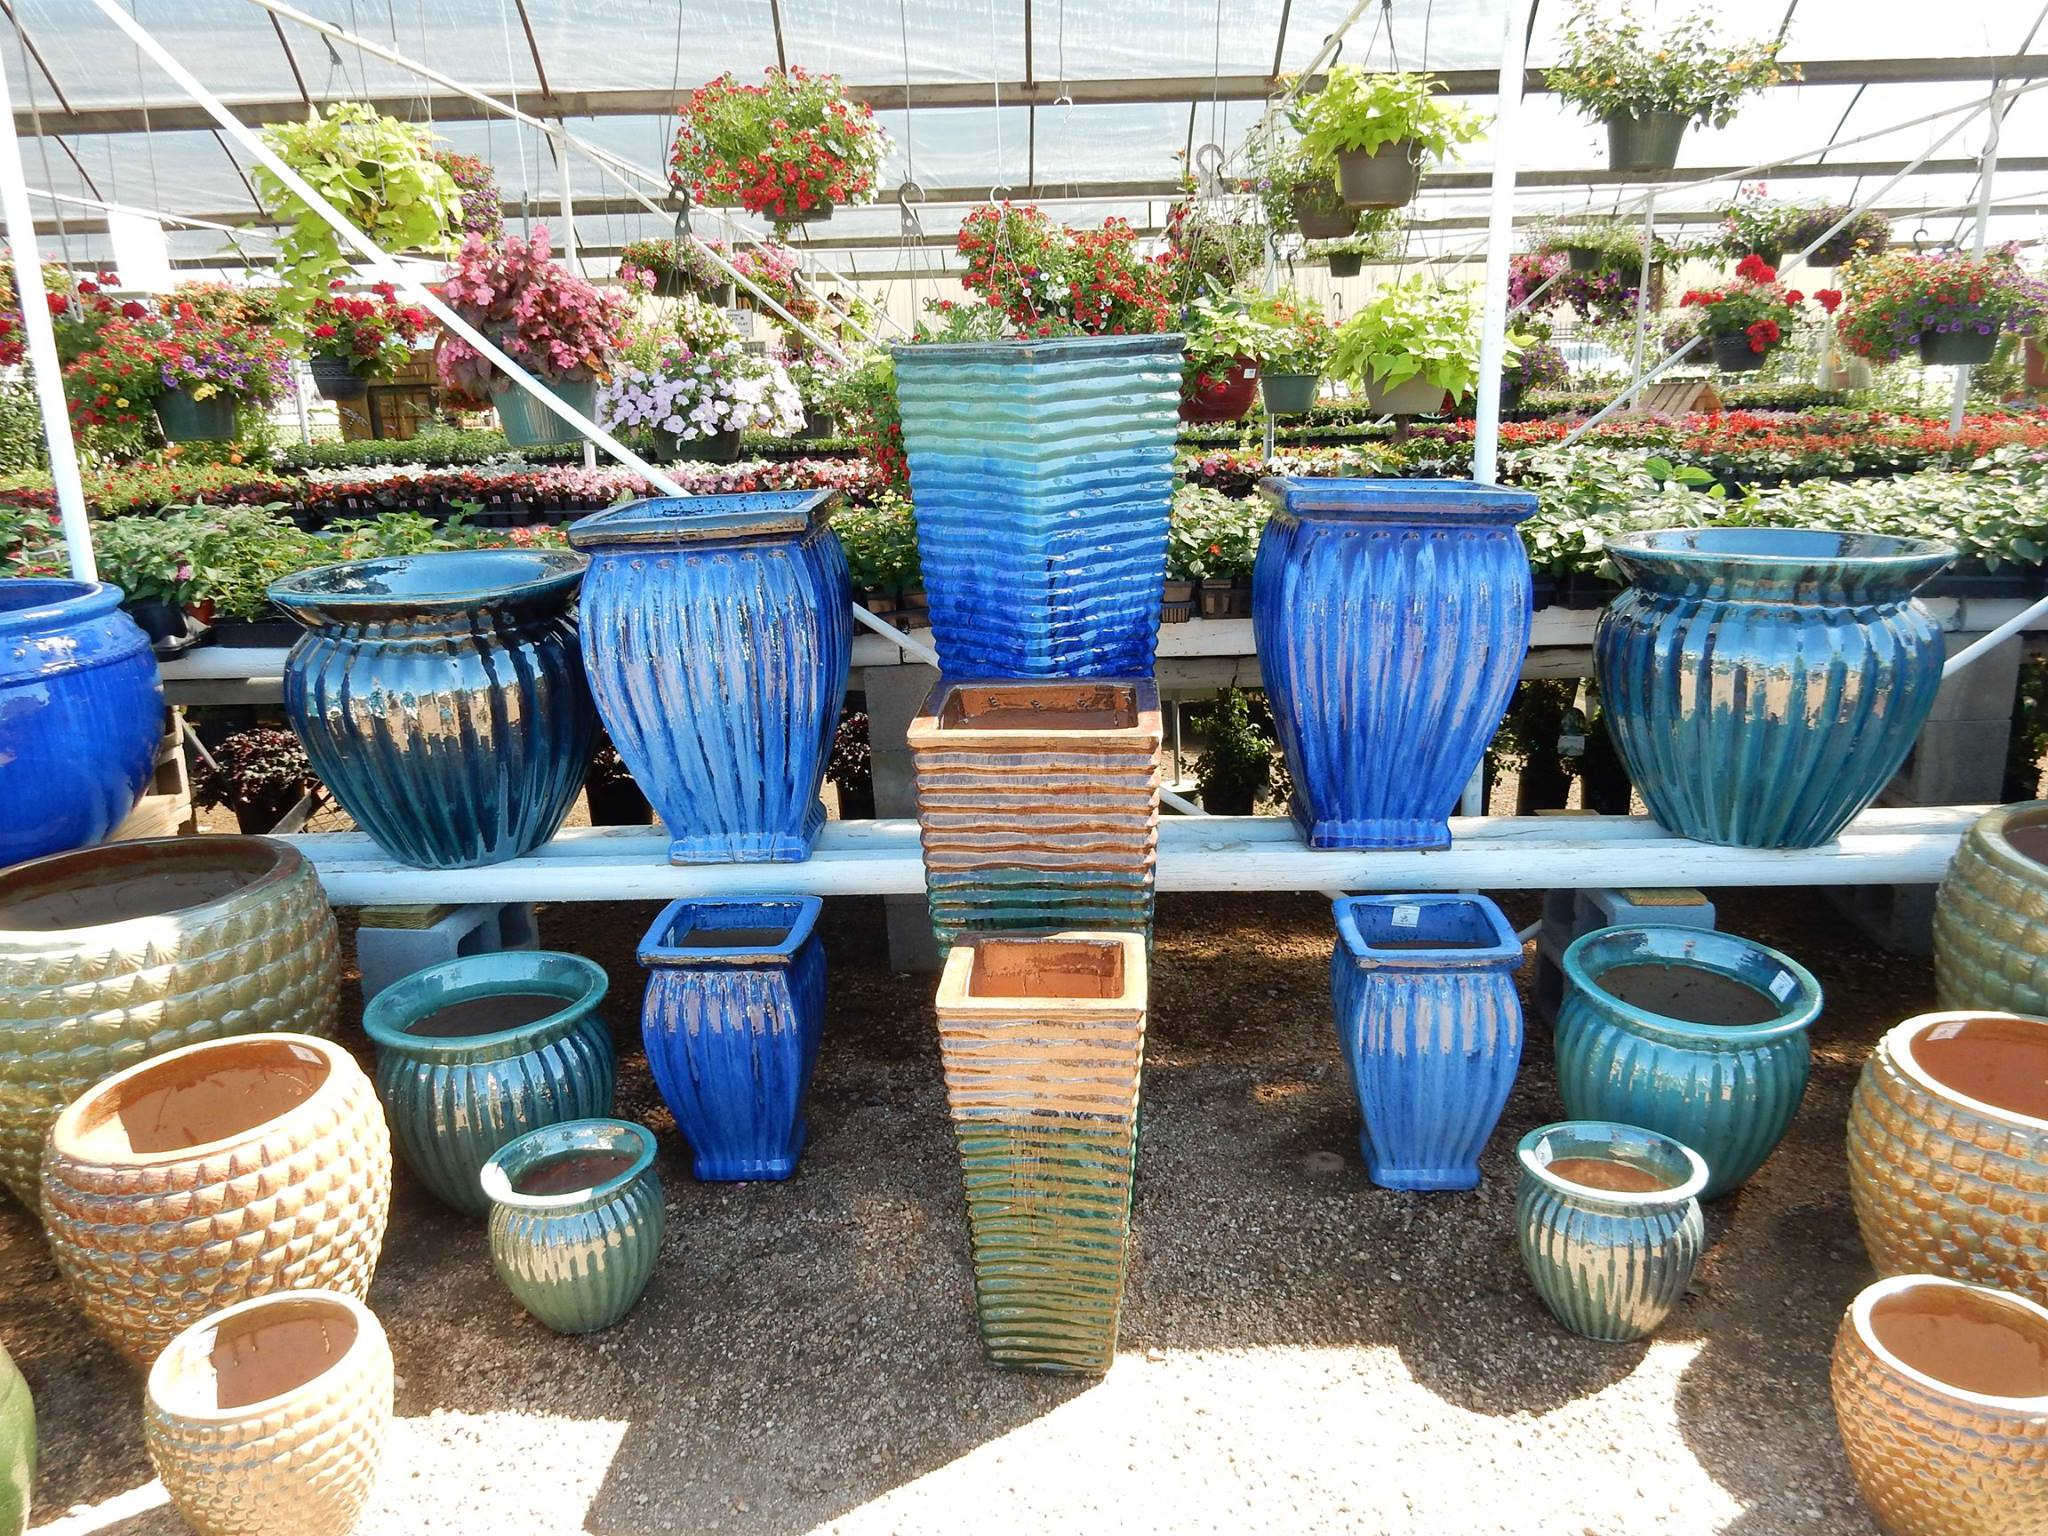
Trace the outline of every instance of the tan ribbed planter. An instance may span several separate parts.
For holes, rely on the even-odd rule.
[[[52,1249],[76,1301],[94,1326],[139,1364],[151,1362],[178,1331],[222,1307],[274,1291],[324,1288],[364,1295],[378,1261],[388,1210],[392,1161],[387,1126],[369,1080],[348,1054],[333,1042],[302,1035],[270,1034],[201,1043],[156,1058],[96,1084],[58,1116],[45,1157],[41,1206]]]
[[[1866,1063],[1853,1096],[1847,1127],[1850,1190],[1859,1227],[1872,1262],[1882,1274],[1930,1273],[1991,1285],[2048,1303],[2048,1021],[2016,1015],[1965,1011],[1921,1015],[1885,1034]]]
[[[144,1428],[148,1453],[175,1507],[200,1536],[341,1536],[354,1525],[375,1481],[393,1408],[393,1361],[383,1329],[358,1299],[336,1291],[303,1291],[252,1299],[207,1317],[173,1339],[149,1374]]]
[[[2048,1309],[2013,1295],[1933,1277],[1908,1275],[1880,1281],[1859,1294],[1841,1320],[1832,1361],[1832,1396],[1843,1445],[1861,1494],[1890,1536],[2031,1536],[2048,1529]]]
[[[0,1181],[29,1208],[36,1208],[38,1167],[49,1126],[63,1106],[100,1078],[167,1050],[207,1039],[272,1030],[331,1036],[336,1029],[340,964],[336,924],[312,867],[289,846],[259,838],[210,836],[110,844],[20,864],[0,875]]]
[[[2048,802],[2038,801],[1996,808],[1979,818],[1965,835],[1939,889],[1934,920],[1934,958],[1938,1002],[1945,1009],[1980,1008],[2048,1016]]]

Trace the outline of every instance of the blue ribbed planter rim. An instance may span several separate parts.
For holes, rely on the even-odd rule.
[[[1524,959],[1524,947],[1498,906],[1488,898],[1449,894],[1375,895],[1340,897],[1332,903],[1337,931],[1348,957],[1366,968],[1447,970],[1519,968]],[[1492,940],[1486,945],[1390,949],[1374,946],[1360,925],[1360,913],[1372,910],[1396,912],[1405,906],[1417,909],[1417,924],[1430,909],[1469,908]]]
[[[1448,526],[1514,526],[1538,510],[1538,499],[1530,492],[1470,481],[1385,478],[1330,478],[1295,476],[1269,476],[1258,482],[1261,495],[1291,515],[1339,517],[1348,520]]]
[[[738,966],[787,963],[813,934],[822,910],[822,898],[815,896],[705,897],[681,897],[664,908],[641,941],[637,954],[640,964],[647,967],[696,968],[711,966]],[[737,946],[726,948],[684,948],[667,942],[685,911],[741,913],[770,908],[794,908],[783,939],[775,945]],[[736,928],[783,926],[779,919],[764,916],[762,921],[732,924]]]
[[[1763,944],[1714,930],[1649,924],[1616,926],[1587,933],[1567,947],[1561,962],[1568,983],[1596,996],[1602,1006],[1626,1018],[1640,1033],[1688,1048],[1735,1049],[1751,1047],[1805,1031],[1819,1015],[1824,1000],[1819,982],[1807,969],[1788,956]],[[1609,969],[1628,964],[1690,964],[1750,986],[1781,1009],[1778,1019],[1756,1025],[1716,1025],[1680,1019],[1635,1006],[1606,991],[1588,965],[1587,956],[1597,949],[1634,940],[1643,947],[1618,955]],[[1796,982],[1789,995],[1777,999],[1766,988],[1757,988],[1740,972],[1740,956],[1783,968]]]
[[[895,344],[889,350],[899,367],[905,363],[956,366],[964,364],[1025,364],[1159,354],[1172,356],[1177,360],[1185,345],[1185,336],[1178,332],[1122,336],[1085,336],[1058,338],[1032,338],[992,342]]]
[[[527,1131],[500,1148],[483,1166],[478,1180],[491,1204],[533,1211],[561,1210],[598,1202],[624,1189],[651,1167],[659,1146],[650,1129],[630,1120],[605,1117],[559,1122]],[[628,1168],[591,1188],[548,1195],[526,1195],[513,1189],[512,1178],[549,1158],[581,1151],[622,1151],[621,1142],[637,1143],[636,1158]]]
[[[304,625],[329,622],[328,615],[345,615],[349,621],[427,615],[449,615],[474,609],[568,598],[582,581],[586,562],[569,552],[502,549],[433,552],[357,560],[317,568],[280,579],[267,589],[271,600]]]
[[[646,498],[581,518],[569,526],[566,536],[573,549],[592,550],[635,545],[662,545],[800,534],[825,524],[841,500],[841,492],[827,489]]]
[[[1696,1151],[1671,1137],[1649,1129],[1606,1121],[1561,1121],[1533,1129],[1519,1140],[1516,1154],[1523,1169],[1551,1189],[1582,1203],[1592,1203],[1636,1213],[1678,1205],[1697,1198],[1712,1176],[1706,1162]],[[1551,1137],[1569,1138],[1585,1146],[1584,1153],[1566,1154],[1604,1157],[1641,1169],[1641,1161],[1616,1153],[1616,1148],[1654,1148],[1667,1155],[1664,1162],[1682,1165],[1689,1171],[1682,1182],[1664,1189],[1637,1192],[1596,1189],[1556,1177],[1537,1153]],[[1670,1173],[1669,1166],[1647,1171]]]
[[[117,609],[126,596],[120,588],[108,583],[87,583],[57,578],[19,578],[0,582],[0,635],[71,625]]]
[[[424,1059],[456,1059],[518,1045],[554,1031],[565,1031],[597,1007],[608,991],[609,977],[599,964],[579,955],[546,950],[510,950],[455,958],[412,972],[387,986],[364,1007],[363,1030],[377,1046]],[[544,971],[580,977],[584,987],[573,996],[563,995],[563,1006],[557,1011],[506,1029],[483,1034],[452,1036],[414,1035],[407,1026],[453,1004],[496,995],[545,993],[559,996],[545,982]]]

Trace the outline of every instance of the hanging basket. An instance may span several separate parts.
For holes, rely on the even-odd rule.
[[[1610,170],[1621,172],[1660,172],[1674,169],[1683,135],[1689,121],[1685,114],[1653,110],[1641,116],[1615,116],[1607,119]]]
[[[1329,274],[1334,279],[1356,277],[1362,271],[1363,257],[1361,252],[1353,251],[1331,252],[1327,258]]]
[[[1712,353],[1716,367],[1723,372],[1735,373],[1755,371],[1762,368],[1768,354],[1752,351],[1748,337],[1740,333],[1726,335],[1718,335],[1711,338]]]
[[[321,398],[332,401],[360,399],[367,395],[369,381],[345,359],[323,356],[314,356],[308,361],[316,391]]]
[[[1263,398],[1267,412],[1274,416],[1292,416],[1308,414],[1314,406],[1321,380],[1318,374],[1278,374],[1268,372],[1260,380]]]
[[[1569,246],[1565,248],[1570,270],[1575,273],[1593,273],[1602,270],[1605,264],[1605,254],[1599,247]]]
[[[1415,140],[1405,139],[1389,143],[1370,153],[1359,151],[1341,152],[1338,156],[1338,185],[1346,204],[1351,207],[1388,208],[1402,207],[1414,199],[1419,189],[1421,173],[1421,147]]]
[[[657,461],[665,463],[686,462],[731,463],[740,457],[742,438],[739,430],[735,429],[697,438],[684,438],[676,434],[658,430],[654,434]]]
[[[236,436],[236,402],[233,396],[221,392],[202,400],[195,398],[188,390],[179,388],[159,397],[155,408],[164,436],[169,442],[233,441]]]
[[[532,398],[526,391],[506,381],[494,392],[493,399],[503,430],[511,447],[522,448],[579,442],[582,436],[577,429]],[[595,415],[596,383],[587,381],[555,382],[548,385],[552,393],[588,418]]]
[[[1997,346],[2002,322],[1993,320],[1988,331],[1967,321],[1958,329],[1923,331],[1917,340],[1921,363],[1931,365],[1979,365],[1991,362]]]
[[[1437,414],[1441,410],[1447,391],[1418,376],[1390,386],[1368,381],[1365,391],[1369,408],[1380,415],[1409,416]]]
[[[1226,371],[1218,375],[1202,374],[1191,387],[1184,388],[1179,411],[1182,420],[1197,423],[1226,423],[1238,421],[1248,412],[1258,389],[1258,367],[1254,360],[1240,355]]]
[[[1295,188],[1292,197],[1292,212],[1299,231],[1305,238],[1317,240],[1346,238],[1355,232],[1358,221],[1357,211],[1341,205],[1332,208],[1324,192],[1334,194],[1334,186],[1304,184]]]

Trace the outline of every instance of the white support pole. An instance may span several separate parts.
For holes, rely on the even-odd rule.
[[[1943,679],[1951,677],[1970,665],[2001,643],[2048,615],[2048,596],[2044,596],[2010,619],[1978,638],[1944,662]]]
[[[1646,201],[1642,234],[1643,246],[1635,313],[1634,344],[1631,369],[1632,381],[1628,395],[1630,410],[1639,406],[1642,393],[1646,386],[1643,377],[1647,352],[1654,241],[1655,200],[1654,195]]]
[[[1981,260],[1986,249],[1993,185],[1998,161],[2003,117],[2001,88],[1994,87],[1989,104],[1989,129],[1980,161],[1979,182],[1973,243],[1973,255]],[[1973,371],[1972,365],[1965,364],[1958,368],[1953,388],[1948,431],[1952,439],[1960,435],[1962,428]]]

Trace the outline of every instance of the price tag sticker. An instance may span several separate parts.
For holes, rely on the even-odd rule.
[[[1967,1020],[1953,1020],[1937,1026],[1928,1032],[1927,1038],[1931,1041],[1939,1041],[1953,1038],[1960,1034],[1966,1026]]]
[[[1560,736],[1558,743],[1558,754],[1563,757],[1577,757],[1585,755],[1586,737],[1582,734],[1565,734]]]
[[[1775,999],[1782,1002],[1789,996],[1796,986],[1795,977],[1789,972],[1780,972],[1770,984],[1770,991]]]
[[[1537,1144],[1532,1153],[1532,1160],[1540,1167],[1548,1167],[1554,1159],[1554,1155],[1551,1141],[1547,1137]]]
[[[1405,904],[1394,906],[1391,916],[1391,925],[1398,929],[1413,929],[1419,926],[1421,906],[1414,904]]]

